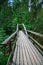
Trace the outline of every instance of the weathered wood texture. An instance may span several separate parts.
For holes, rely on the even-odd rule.
[[[34,46],[32,43],[25,34],[21,31],[19,31],[19,34],[17,39],[15,51],[13,56],[12,63],[9,65],[43,65],[43,57],[39,52]]]
[[[31,36],[29,35],[30,38],[42,49],[43,49],[43,45],[42,45],[38,42]]]
[[[17,34],[17,31],[15,32],[6,39],[5,38],[5,42],[4,40],[0,45],[4,45],[2,46],[6,48],[6,46],[9,46],[9,53],[11,53],[12,49],[11,40],[14,39],[14,42]],[[6,51],[4,50],[4,55],[6,55],[6,53],[5,53],[7,50]]]
[[[43,38],[43,34],[42,34],[35,32],[28,30],[27,31],[27,32],[38,36],[42,38]]]
[[[17,31],[15,32],[10,36],[6,39],[5,40],[5,41],[1,43],[1,45],[5,45],[10,44],[8,43],[12,40],[11,39],[15,37],[17,33]]]
[[[10,56],[9,57],[7,65],[43,65],[43,56],[39,53],[39,51],[35,48],[34,45],[32,44],[33,42],[28,38],[28,35],[24,24],[22,24],[24,28],[25,35],[23,32],[18,30],[18,24],[17,24],[17,31],[10,36],[9,36],[9,38],[6,39],[1,45],[4,45],[4,47],[6,47],[6,45],[9,45],[9,52],[11,52]],[[17,40],[14,46],[13,46],[13,50],[11,46],[11,39],[13,38],[14,39],[16,38],[16,35],[17,35]],[[43,38],[43,35],[42,34],[39,34],[35,32],[29,31],[29,33],[35,34],[34,35],[37,35]],[[40,45],[35,39],[32,38],[31,36],[29,36],[36,43],[43,49],[43,46]],[[11,52],[12,49],[12,52]],[[19,24],[19,25],[21,25]],[[14,49],[16,49],[14,50]],[[16,48],[15,47],[16,47]]]

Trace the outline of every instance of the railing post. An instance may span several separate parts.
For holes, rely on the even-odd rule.
[[[4,45],[4,55],[5,57],[6,53],[5,49],[6,45]]]
[[[11,53],[12,49],[11,40],[9,43],[9,53]]]

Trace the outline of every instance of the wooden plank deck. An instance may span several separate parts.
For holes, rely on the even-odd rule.
[[[39,52],[34,46],[30,40],[31,39],[27,39],[29,38],[21,31],[19,31],[18,38],[17,39],[15,51],[13,57],[12,61],[13,61],[11,65],[43,65],[43,57]]]

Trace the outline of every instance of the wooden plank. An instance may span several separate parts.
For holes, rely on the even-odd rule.
[[[25,42],[27,40],[27,43],[25,43],[26,48],[30,59],[31,60],[31,64],[34,65],[36,65],[36,63],[34,59],[34,57],[31,51],[30,46],[28,49],[28,43],[29,43],[27,39],[27,38],[25,38]],[[27,37],[27,36],[26,35],[26,37]]]
[[[15,49],[15,50],[12,61],[12,65],[15,65],[16,64],[16,60],[17,52],[17,45]]]
[[[32,54],[34,53],[35,57],[36,55],[37,60],[35,61],[37,61],[42,65],[42,56],[39,52],[34,46],[30,40],[30,39],[27,38],[27,39],[29,43],[28,44],[30,48],[31,46]]]
[[[27,60],[25,55],[24,48],[23,49],[23,57],[24,63],[23,61],[24,65],[27,65]]]
[[[26,34],[28,37],[27,32],[25,25],[22,23],[23,26]]]
[[[43,49],[43,46],[32,37],[29,35],[30,38],[42,49]]]
[[[35,32],[28,30],[27,31],[27,32],[38,36],[42,38],[43,38],[43,34],[42,34]]]
[[[33,52],[36,56],[41,63],[42,56],[39,52],[34,46],[30,40],[28,38],[28,42],[31,44],[29,44]]]
[[[39,58],[38,60],[32,49],[30,48],[32,47],[28,45],[29,49],[30,50],[34,60],[35,60],[35,64],[38,65],[40,65]]]
[[[26,45],[28,54],[30,57],[32,65],[36,65],[36,63],[34,59],[34,57],[32,53],[30,48],[29,48],[27,44]]]
[[[43,56],[43,50],[41,50],[35,43],[35,46],[42,56]],[[40,56],[39,55],[39,57],[40,57]]]
[[[24,48],[26,57],[27,59],[27,63],[28,65],[32,65],[30,58],[28,54],[28,52],[26,46]]]
[[[16,63],[15,65],[43,65],[43,62],[41,58],[42,58],[41,54],[37,50],[33,45],[32,42],[30,41],[30,39],[28,39],[28,37],[26,35],[25,36],[23,32],[19,32],[19,35],[16,43],[16,46],[17,46],[17,53],[15,54],[13,58],[14,58],[14,60],[13,61]],[[16,61],[14,61],[15,59],[16,58]],[[16,57],[15,56],[16,55]],[[14,64],[13,64],[14,65]]]
[[[19,47],[18,45],[17,57],[16,61],[16,65],[19,65]]]
[[[32,43],[30,44],[31,46],[31,50],[32,48],[35,55],[36,55],[39,60],[43,59],[42,58],[42,56]],[[31,41],[30,40],[30,42],[31,42]]]
[[[28,44],[27,46],[30,47],[32,54],[33,55],[37,65],[42,65],[42,56],[40,55],[39,57],[39,51],[38,54],[36,53],[37,49],[35,50],[33,45],[31,41],[28,39],[27,39],[29,43]]]
[[[32,42],[31,45],[37,54],[40,58],[41,59],[42,59],[42,55],[41,55],[33,44]],[[30,40],[30,42],[31,42],[31,41]]]
[[[12,51],[13,52],[11,52],[6,65],[11,65],[12,61],[13,55],[15,48],[16,42],[14,45],[13,43]]]
[[[4,45],[9,44],[9,42],[10,42],[12,38],[14,38],[17,32],[18,31],[15,32],[6,39],[5,40],[5,41],[1,43],[1,45],[4,44],[2,45],[6,44]]]
[[[20,45],[20,65],[23,65],[23,60],[22,51],[22,47]]]

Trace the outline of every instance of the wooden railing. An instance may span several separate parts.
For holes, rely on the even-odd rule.
[[[11,53],[12,49],[12,43],[11,45],[12,41],[11,43],[12,39],[14,39],[14,43],[15,42],[18,31],[18,25],[17,23],[17,28],[15,32],[12,34],[0,44],[1,46],[2,44],[5,49],[6,47],[7,45],[9,48],[9,53]],[[4,56],[5,54],[5,50],[4,51]]]
[[[30,38],[42,49],[43,49],[43,46],[38,42],[31,36],[29,35]]]
[[[43,38],[43,34],[42,34],[35,32],[27,30],[26,29],[25,25],[23,24],[17,24],[17,28],[16,32],[15,32],[6,39],[5,40],[5,41],[0,44],[1,45],[5,46],[3,47],[9,46],[9,53],[11,53],[9,57],[7,64],[7,65],[11,65],[9,63],[11,60],[13,56],[15,46],[16,46],[16,42],[17,38],[16,36],[17,36],[19,30],[18,27],[20,25],[22,25],[24,29],[26,35],[28,36],[29,32],[30,33],[33,35],[39,36],[39,37]],[[29,38],[33,41],[42,49],[43,49],[43,46],[38,42],[31,36],[29,34]],[[11,41],[13,38],[15,42],[15,44],[14,43],[12,48]],[[5,56],[5,51],[4,54]],[[12,51],[13,52],[11,52],[11,51]]]
[[[0,44],[1,46],[2,44],[5,49],[7,45],[9,48],[9,53],[11,53],[12,49],[12,42],[11,42],[13,38],[15,42],[16,37],[18,33],[19,29],[18,30],[19,26],[21,26],[22,25],[24,29],[26,34],[27,34],[27,32],[24,24],[17,24],[17,30],[11,35]],[[6,52],[4,49],[4,54],[5,56]]]
[[[22,25],[24,29],[23,30],[26,35],[28,35],[27,32],[25,25],[22,23],[23,24],[18,24],[18,27]]]
[[[39,37],[43,38],[43,34],[42,34],[35,32],[27,30],[28,34],[31,33],[33,35],[39,36]],[[38,42],[31,36],[29,35],[30,38],[42,49],[43,49],[43,45],[42,45]]]
[[[11,40],[14,39],[14,41],[15,41],[17,33],[17,31],[15,32],[6,39],[5,40],[5,41],[0,44],[1,46],[2,44],[4,48],[7,46],[9,46],[9,54],[12,50]],[[5,56],[5,52],[4,50],[4,54]]]
[[[27,31],[27,32],[32,34],[35,35],[39,36],[39,37],[43,38],[43,34],[42,34],[35,32],[28,30]]]
[[[14,45],[13,43],[12,51],[13,52],[11,52],[6,65],[11,65],[12,60],[15,49],[16,45],[16,40]]]
[[[17,31],[9,37],[11,38],[11,39],[8,40],[11,40],[13,38],[17,36],[16,35],[18,34],[19,28],[18,30],[19,26],[21,26],[22,25],[24,29],[26,36],[27,34],[27,32],[24,24],[17,24]],[[10,53],[10,55],[8,60],[7,65],[11,65],[12,60],[14,52],[14,49],[16,45],[16,41],[14,46],[13,44],[11,55]],[[5,43],[7,40],[6,40],[2,43]]]

